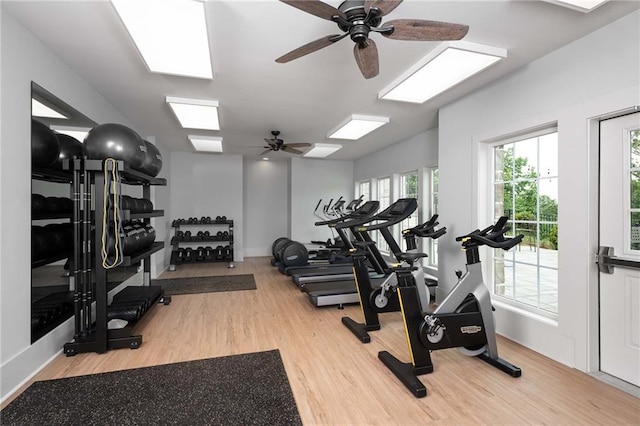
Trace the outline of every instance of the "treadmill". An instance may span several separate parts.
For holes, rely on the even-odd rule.
[[[369,230],[379,230],[383,236],[397,260],[402,261],[399,257],[402,253],[401,249],[391,234],[390,227],[408,218],[418,207],[416,198],[404,198],[398,200],[376,216],[360,219],[353,219],[335,225],[337,229],[350,228],[353,234],[360,236],[355,243],[360,250],[364,250],[368,261],[380,257],[383,268],[383,275],[371,278],[372,286],[377,287],[382,285],[386,280],[395,279],[395,275],[391,273],[389,268],[369,234]],[[359,302],[354,275],[352,270],[351,278],[347,279],[341,279],[334,282],[310,283],[305,283],[302,289],[307,292],[310,300],[315,306],[340,305]],[[352,251],[357,249],[351,245]],[[362,226],[370,222],[370,225]]]
[[[342,221],[365,214],[370,210],[369,216],[373,215],[378,209],[379,203],[374,206],[370,205],[363,209],[358,207],[363,201],[362,196],[351,201],[347,206],[343,208],[344,202],[341,197],[334,206],[333,211],[340,215],[329,219],[324,219],[320,216],[316,215],[321,221],[315,222],[315,226],[319,226],[330,225]],[[331,262],[330,257],[317,260],[313,260],[309,258],[306,265],[286,266],[283,264],[278,265],[278,269],[284,274],[289,275],[304,273],[305,270],[312,270],[317,268],[341,266],[351,268],[352,262],[350,258],[343,262]],[[348,237],[344,231],[339,231],[337,236],[344,242]],[[325,215],[329,215],[328,211],[331,201],[323,209]],[[323,244],[323,242],[313,242],[311,243]],[[322,200],[321,199],[316,208],[319,206]],[[346,249],[340,249],[342,253]]]
[[[320,282],[333,281],[345,279],[352,279],[353,275],[352,263],[346,263],[306,266],[299,268],[291,268],[286,271],[292,276],[292,281],[300,286],[315,282]],[[346,230],[351,228],[341,225],[346,222],[367,223],[379,207],[379,201],[367,201],[360,207],[349,214],[341,217],[319,222],[315,222],[317,226],[325,225],[334,228],[349,250],[353,248]],[[378,252],[370,254],[369,261],[376,272],[372,272],[372,277],[376,277],[383,276],[386,265],[381,254]],[[369,237],[360,233],[352,231],[353,235],[357,241],[370,241]]]

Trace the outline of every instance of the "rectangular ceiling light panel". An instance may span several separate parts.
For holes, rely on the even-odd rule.
[[[315,143],[313,148],[304,154],[304,157],[315,158],[323,158],[328,156],[332,154],[342,148],[342,145],[336,144],[329,144]]]
[[[544,0],[544,1],[575,10],[582,12],[587,13],[593,10],[603,4],[609,0]]]
[[[507,50],[468,42],[455,41],[443,43],[424,58],[409,69],[387,87],[379,93],[378,98],[383,99],[414,103],[423,103],[496,63],[507,56]]]
[[[205,14],[205,6],[202,0],[111,0],[112,3],[140,53],[149,71],[159,73],[209,79],[213,77]]]
[[[166,101],[169,105],[183,128],[211,130],[220,130],[218,111],[219,102],[212,100],[206,100],[190,99],[170,97],[166,97]]]
[[[68,117],[48,106],[32,98],[32,116],[47,118],[68,119]]]
[[[223,152],[222,145],[223,137],[217,137],[199,136],[189,135],[188,137],[191,143],[196,151],[207,152],[215,152],[219,153]]]
[[[362,115],[351,115],[327,135],[328,138],[338,139],[357,140],[389,122],[389,118],[387,117],[370,116]]]

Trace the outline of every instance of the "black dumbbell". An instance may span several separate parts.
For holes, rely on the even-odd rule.
[[[222,217],[221,215],[221,220],[222,222],[226,222],[227,221],[227,217],[223,215]]]
[[[205,260],[213,260],[215,257],[215,251],[211,246],[207,246],[206,248],[205,246]]]
[[[185,231],[183,237],[184,240],[186,241],[190,241],[192,236],[191,231]]]
[[[204,231],[203,236],[205,237],[203,238],[209,239],[210,237],[210,231]]]
[[[195,260],[198,261],[203,261],[205,258],[205,251],[204,247],[198,247],[196,252],[196,256]]]
[[[192,262],[194,258],[193,253],[193,249],[191,248],[185,248],[184,251],[184,258],[183,262]]]
[[[216,251],[215,256],[216,254],[216,260],[223,260],[224,250],[223,246],[217,246],[215,250]]]
[[[228,237],[229,235],[229,231],[224,231],[223,234],[224,237]]]

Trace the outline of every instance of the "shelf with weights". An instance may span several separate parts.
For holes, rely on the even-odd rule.
[[[79,219],[81,240],[77,261],[82,265],[82,271],[74,298],[75,329],[74,340],[63,345],[66,357],[88,352],[103,353],[113,349],[125,348],[138,349],[142,343],[142,335],[136,333],[136,325],[158,304],[168,305],[172,298],[165,296],[162,287],[151,285],[151,255],[163,249],[165,243],[156,241],[155,229],[151,226],[150,218],[164,216],[164,210],[156,210],[150,203],[152,186],[166,186],[166,179],[154,177],[160,171],[158,166],[155,175],[141,171],[142,167],[133,168],[128,161],[110,158],[99,160],[85,158],[73,162],[74,181],[88,182],[82,197],[74,197],[74,203],[84,216]],[[117,266],[136,266],[142,264],[143,286],[127,286],[114,295],[110,304],[108,274]],[[94,127],[85,140],[85,155],[89,149],[87,143],[94,133],[96,141],[127,140],[134,146],[129,155],[134,155],[139,149],[135,144],[148,143],[137,136],[131,136],[133,131],[123,126],[110,124]],[[121,190],[125,185],[142,187],[142,199],[133,199],[122,194]]]
[[[177,219],[172,222],[172,227],[176,229],[171,240],[172,250],[169,270],[174,271],[177,265],[196,263],[228,262],[228,268],[234,268],[233,235],[234,222],[225,216],[218,216],[214,218],[204,216],[199,219],[195,217],[187,219]]]
[[[43,158],[32,158],[31,171],[32,184],[31,203],[31,286],[36,289],[31,293],[31,342],[34,342],[70,318],[73,305],[72,292],[74,285],[73,276],[69,273],[70,265],[68,260],[64,265],[60,262],[71,258],[73,254],[74,237],[72,219],[72,175],[68,168],[68,161],[62,156],[69,153],[60,151],[59,155],[55,158],[52,151],[50,158],[45,162]],[[68,191],[68,196],[54,196],[52,195]],[[40,129],[44,132],[50,137],[50,130]]]

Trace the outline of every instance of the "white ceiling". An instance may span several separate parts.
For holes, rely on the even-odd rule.
[[[327,35],[340,33],[336,25],[275,0],[249,1],[208,1],[206,10],[215,79],[211,81],[149,73],[110,3],[105,1],[2,1],[2,6],[127,117],[143,136],[154,136],[172,150],[193,151],[186,135],[195,134],[223,136],[225,153],[258,156],[271,130],[279,130],[285,142],[340,143],[345,147],[328,158],[337,159],[355,159],[436,126],[439,108],[616,19],[640,7],[638,1],[612,1],[587,14],[538,0],[518,1],[417,1],[407,0],[382,20],[406,18],[442,21],[469,25],[470,29],[464,40],[507,48],[508,59],[432,100],[420,105],[378,100],[377,93],[436,46],[437,42],[420,42],[391,40],[372,33],[379,50],[381,74],[370,80],[363,79],[353,57],[353,43],[347,38],[331,46],[286,64],[275,64],[276,58],[306,43]],[[220,133],[182,129],[164,101],[165,96],[211,99],[220,101]],[[326,134],[351,114],[390,116],[390,123],[357,141],[326,140]],[[279,151],[270,156],[286,157],[290,155]],[[326,0],[337,8],[341,0]]]

